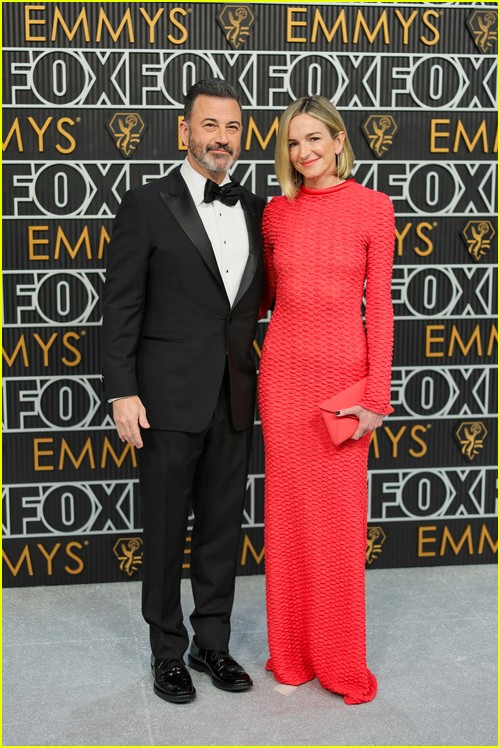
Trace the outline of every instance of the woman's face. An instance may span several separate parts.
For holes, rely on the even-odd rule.
[[[336,138],[332,138],[327,128],[323,123],[307,114],[303,113],[298,115],[292,119],[289,126],[288,137],[289,156],[292,165],[303,177],[305,187],[321,188],[334,185],[339,181],[336,175],[336,156],[341,152],[345,136],[344,131],[340,131]]]

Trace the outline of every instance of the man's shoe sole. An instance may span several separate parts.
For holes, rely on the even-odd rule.
[[[196,691],[189,695],[179,695],[169,694],[160,689],[154,684],[154,693],[162,699],[171,703],[188,703],[194,700],[196,696]]]
[[[210,675],[213,685],[222,690],[236,692],[241,692],[250,690],[253,684],[229,684],[219,679],[214,675],[209,667],[205,662],[194,659],[189,653],[188,656],[188,665],[198,672],[204,672]]]

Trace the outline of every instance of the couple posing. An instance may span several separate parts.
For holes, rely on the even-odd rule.
[[[394,215],[389,197],[358,185],[350,176],[354,158],[342,119],[328,100],[313,95],[292,103],[281,117],[276,150],[276,172],[284,194],[268,203],[231,180],[228,173],[240,154],[243,115],[236,90],[223,80],[206,80],[196,83],[187,94],[180,133],[188,158],[168,175],[125,194],[113,226],[104,296],[103,341],[104,383],[120,439],[137,447],[144,522],[144,571],[142,612],[149,626],[154,693],[168,701],[183,704],[197,695],[183,656],[191,668],[207,673],[216,687],[234,692],[250,690],[253,680],[229,653],[230,620],[255,405],[255,374],[252,345],[259,316],[274,308],[264,346],[260,371],[259,400],[266,454],[265,533],[268,631],[270,657],[266,666],[280,683],[295,685],[317,678],[325,689],[343,695],[347,704],[373,700],[378,684],[366,665],[364,569],[367,513],[366,472],[370,430],[380,425],[389,403],[392,338],[391,272],[394,240]],[[318,404],[367,376],[364,398],[339,415],[356,415],[360,422],[353,437],[338,447],[331,443]],[[195,635],[190,647],[180,602],[180,581],[188,514],[194,512],[190,565],[194,607],[190,619]],[[361,314],[362,294],[366,294],[366,330]]]

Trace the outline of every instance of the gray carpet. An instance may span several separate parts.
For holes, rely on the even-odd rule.
[[[198,695],[191,705],[170,705],[154,695],[151,682],[147,628],[140,615],[140,583],[83,585],[3,590],[3,745],[145,745],[352,745],[448,745],[497,745],[496,603],[497,593],[497,569],[491,565],[368,571],[368,660],[379,681],[379,693],[373,703],[347,707],[341,697],[325,692],[315,680],[298,688],[277,686],[271,675],[263,670],[267,655],[263,576],[238,578],[230,651],[250,671],[256,685],[249,693],[228,693],[215,689],[205,674],[192,672]],[[189,613],[191,596],[189,582],[183,582],[184,609]]]

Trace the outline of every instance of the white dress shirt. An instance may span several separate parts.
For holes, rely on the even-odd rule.
[[[181,165],[180,172],[187,185],[211,243],[228,298],[231,306],[235,300],[249,253],[249,245],[248,232],[243,209],[240,201],[234,206],[225,205],[218,200],[208,203],[204,203],[204,193],[206,178],[194,169],[187,159]],[[227,173],[220,186],[231,181]]]

